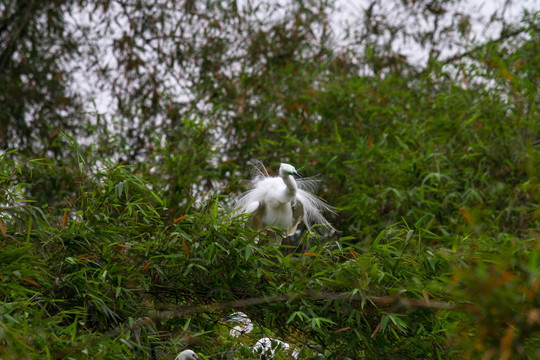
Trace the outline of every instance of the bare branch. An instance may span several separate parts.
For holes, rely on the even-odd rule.
[[[200,313],[240,308],[271,303],[284,302],[291,302],[303,299],[322,300],[335,300],[355,302],[363,302],[370,303],[379,307],[387,307],[391,306],[408,309],[417,308],[424,308],[452,310],[471,310],[474,308],[467,304],[458,305],[450,303],[438,301],[431,301],[427,302],[422,300],[402,297],[381,296],[365,296],[358,294],[345,294],[326,292],[305,292],[307,293],[289,294],[282,294],[274,296],[241,299],[227,302],[215,303],[204,305],[181,306],[169,304],[160,308],[156,313],[151,316],[157,320],[164,320],[172,316],[185,316]]]

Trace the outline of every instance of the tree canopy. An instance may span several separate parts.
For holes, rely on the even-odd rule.
[[[335,4],[326,0],[266,1],[30,1],[6,0],[0,6],[0,168],[0,353],[2,358],[96,359],[127,358],[171,359],[188,347],[205,359],[256,359],[251,347],[262,337],[281,339],[300,352],[300,359],[519,358],[537,359],[540,355],[540,171],[540,150],[532,145],[539,137],[540,13],[523,11],[519,19],[508,23],[499,11],[483,25],[497,25],[498,32],[490,39],[474,37],[475,14],[461,12],[458,0],[395,2],[389,14],[385,0],[367,1],[355,22],[342,22],[339,37],[334,26]],[[246,227],[246,216],[235,214],[231,199],[245,189],[250,160],[261,160],[273,174],[284,161],[319,180],[318,194],[338,210],[330,221],[337,231],[324,235],[303,228],[283,246],[271,246],[266,236]],[[253,332],[233,339],[225,316],[236,311],[247,313],[255,325]],[[410,55],[411,48],[426,51],[425,62]]]

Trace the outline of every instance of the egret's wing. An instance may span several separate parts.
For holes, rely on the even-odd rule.
[[[288,235],[290,235],[294,234],[299,223],[303,220],[304,216],[304,209],[303,205],[301,201],[295,200],[295,201],[291,203],[292,213],[293,219],[291,228]]]
[[[245,212],[248,213],[253,213],[253,214],[249,222],[249,226],[258,231],[262,231],[264,228],[262,224],[262,218],[265,209],[265,205],[263,201],[254,201],[246,205]]]

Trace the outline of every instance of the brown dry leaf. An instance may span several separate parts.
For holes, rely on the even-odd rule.
[[[182,239],[182,243],[185,251],[188,258],[190,257],[190,254],[188,246],[185,240],[186,239]]]
[[[98,257],[95,255],[92,256],[89,256],[77,258],[77,260],[86,260],[96,258]]]
[[[315,253],[309,252],[307,253],[303,253],[302,256],[320,257],[322,257],[322,255]]]
[[[127,250],[131,249],[131,247],[127,245],[119,244],[115,244],[114,247],[116,248],[121,247],[119,248],[129,249]]]
[[[505,360],[510,358],[512,353],[511,349],[511,345],[514,335],[514,330],[515,330],[514,326],[510,325],[509,326],[505,332],[505,333],[501,340],[500,345],[500,359],[505,359]]]
[[[374,330],[371,335],[371,338],[373,338],[380,329],[382,325],[382,321],[380,322],[379,323]]]
[[[424,299],[429,306],[430,301],[429,298],[427,291],[423,290],[422,291],[422,292]]]
[[[459,210],[464,219],[466,220],[468,224],[472,224],[473,223],[473,219],[471,215],[466,208],[462,208]]]
[[[64,214],[62,222],[62,228],[64,228],[66,224],[69,214],[69,211],[65,211]]]
[[[3,236],[7,236],[7,232],[1,220],[0,221],[0,230]]]
[[[181,216],[177,218],[173,221],[173,224],[175,224],[180,221],[181,221],[187,217],[187,215],[182,215],[184,216]]]
[[[38,287],[40,287],[40,285],[35,281],[31,279],[24,277],[21,278],[21,279],[26,282]]]

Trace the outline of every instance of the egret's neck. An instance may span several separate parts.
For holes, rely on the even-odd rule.
[[[244,332],[248,333],[252,331],[253,327],[251,320],[248,318],[247,318],[242,322],[243,330]]]
[[[286,186],[286,194],[287,196],[292,198],[296,197],[297,191],[297,186],[296,182],[292,176],[290,174],[286,173],[285,173],[280,174]]]

